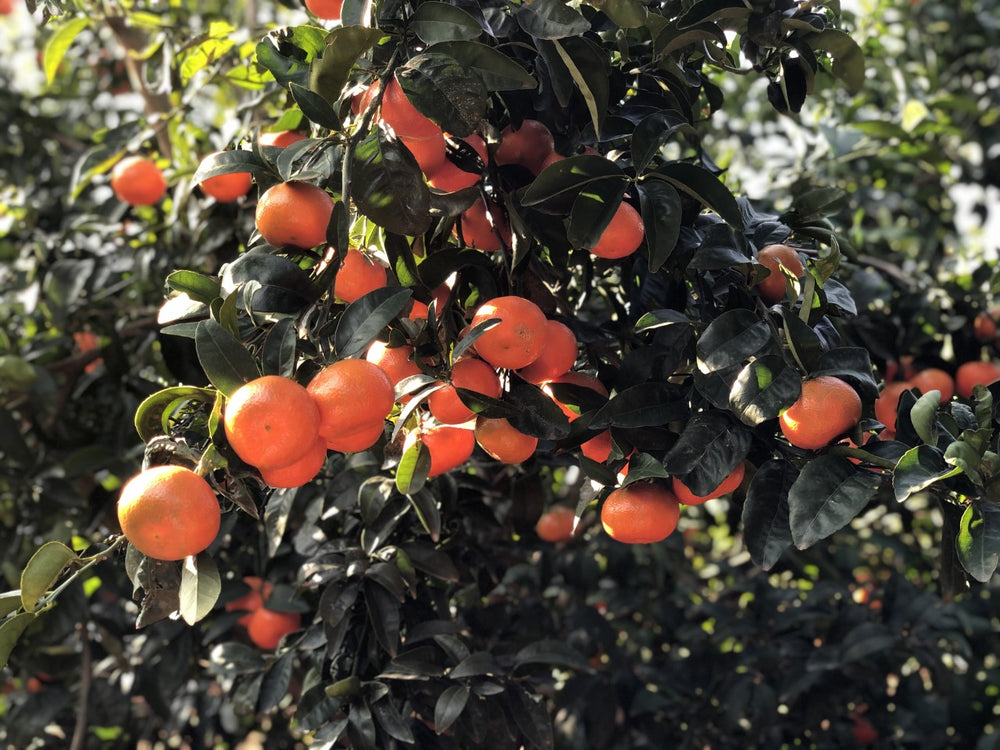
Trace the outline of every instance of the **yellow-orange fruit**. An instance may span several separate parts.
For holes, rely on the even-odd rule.
[[[269,469],[287,466],[301,459],[315,444],[320,424],[320,411],[305,388],[292,379],[270,374],[251,381],[238,388],[226,402],[223,421],[227,438],[231,447],[243,461],[260,469]]]
[[[637,482],[611,492],[602,506],[601,519],[603,528],[615,540],[631,544],[653,543],[663,540],[676,529],[680,513],[678,500],[668,488],[654,483]]]
[[[858,394],[845,382],[833,376],[821,376],[803,382],[801,394],[797,401],[780,415],[779,422],[782,432],[792,445],[800,448],[813,450],[827,446],[835,439],[855,426],[860,421],[862,406]]]
[[[700,505],[711,499],[721,497],[733,491],[739,487],[745,474],[745,465],[742,461],[714,490],[703,496],[696,495],[682,482],[676,477],[672,477],[672,490],[674,494],[681,503],[687,505]]]
[[[492,299],[480,306],[473,317],[472,327],[495,318],[500,319],[499,323],[484,333],[473,345],[480,357],[498,368],[520,369],[532,363],[541,355],[544,345],[547,327],[545,315],[536,304],[522,297],[514,296],[503,296]]]

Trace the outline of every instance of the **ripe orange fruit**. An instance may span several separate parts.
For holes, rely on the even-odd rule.
[[[498,461],[508,464],[519,464],[527,460],[533,455],[537,447],[538,439],[520,432],[510,424],[506,418],[493,418],[477,417],[474,433],[476,441],[485,452]]]
[[[389,125],[399,138],[428,138],[441,133],[441,128],[431,120],[417,110],[407,97],[397,80],[394,76],[388,83],[381,102],[381,120]]]
[[[875,416],[888,430],[895,432],[896,424],[898,404],[901,394],[912,387],[908,381],[897,381],[885,385],[874,405]]]
[[[786,278],[778,266],[782,266],[789,271],[797,278],[801,277],[806,269],[796,252],[792,247],[782,244],[772,244],[761,249],[758,254],[757,262],[769,270],[769,275],[757,285],[757,289],[764,301],[770,304],[774,304],[784,299],[786,292]]]
[[[573,510],[564,506],[555,506],[541,515],[535,527],[537,535],[544,541],[552,543],[565,542],[572,540],[576,535],[573,530],[575,519],[575,514]]]
[[[462,424],[477,416],[459,399],[456,386],[494,398],[499,398],[502,390],[500,380],[493,368],[481,360],[471,357],[459,360],[452,366],[451,383],[435,391],[428,397],[427,402],[431,414],[440,422],[447,424]]]
[[[113,191],[119,200],[134,206],[154,205],[161,200],[167,191],[167,183],[162,171],[152,159],[136,155],[132,155],[124,158],[117,163],[111,171],[110,182]]]
[[[387,283],[387,273],[385,267],[364,253],[354,248],[349,248],[338,270],[334,284],[334,296],[339,300],[349,303],[353,302],[371,291],[385,287]]]
[[[465,171],[446,158],[444,162],[432,173],[425,173],[429,185],[434,188],[443,192],[451,193],[477,184],[482,178],[481,173]],[[488,152],[484,140],[474,132],[463,140],[476,151],[485,165],[488,159]]]
[[[571,422],[579,417],[579,413],[566,404],[556,398],[550,385],[562,383],[589,388],[607,399],[609,394],[606,388],[595,376],[576,371],[568,371],[557,377],[551,379],[542,385],[542,391],[547,395],[552,398]],[[582,444],[580,448],[583,455],[588,458],[599,463],[605,462],[608,458],[613,447],[609,429],[605,430]]]
[[[201,191],[220,202],[234,202],[247,193],[252,185],[252,175],[248,172],[238,172],[210,177],[200,183]]]
[[[541,122],[531,119],[522,120],[521,126],[516,130],[511,126],[507,126],[501,133],[501,142],[495,151],[495,160],[498,165],[520,164],[536,175],[541,171],[543,162],[554,150],[554,139],[548,128]]]
[[[860,420],[862,408],[860,398],[854,389],[844,381],[832,376],[822,376],[803,382],[801,396],[779,416],[779,421],[782,432],[792,445],[805,449],[817,449],[828,445],[837,437],[854,427]]]
[[[429,452],[431,457],[431,464],[428,473],[428,477],[434,477],[461,466],[471,457],[475,447],[475,439],[473,430],[464,428],[444,425],[436,425],[424,429],[420,437],[423,444]]]
[[[306,388],[290,378],[274,375],[259,377],[239,387],[228,399],[224,411],[224,427],[230,446],[243,461],[261,470],[285,467],[294,463],[314,449],[320,425],[320,410]]]
[[[540,166],[540,172],[542,171],[552,164],[564,160],[566,157],[554,151],[543,160]]]
[[[974,336],[978,341],[986,343],[993,341],[997,338],[997,325],[996,310],[987,311],[981,312],[975,317],[973,325]]]
[[[498,368],[519,369],[532,363],[541,355],[544,345],[547,327],[545,315],[536,304],[522,297],[514,296],[501,296],[488,301],[478,308],[472,320],[472,327],[494,318],[499,318],[501,322],[485,332],[473,345],[477,353],[486,361]]]
[[[247,612],[236,622],[245,628],[248,626],[252,614],[263,606],[265,601],[269,598],[273,589],[273,584],[258,577],[248,576],[242,580],[250,589],[247,593],[240,597],[227,603],[225,607],[225,612],[242,611]]]
[[[301,140],[305,140],[307,136],[297,131],[287,130],[280,131],[262,132],[257,139],[260,146],[268,146],[282,148],[286,147]]]
[[[645,234],[641,216],[639,212],[627,202],[623,201],[619,206],[611,221],[605,229],[597,243],[590,251],[595,256],[607,259],[617,259],[629,256],[637,250],[643,241]]]
[[[366,354],[366,360],[380,367],[386,374],[394,387],[401,381],[407,377],[419,374],[421,371],[413,359],[414,348],[409,345],[390,347],[384,342],[376,340],[369,347]]]
[[[495,252],[505,245],[509,247],[512,242],[512,235],[505,215],[500,207],[495,204],[491,205],[488,217],[486,203],[480,197],[471,207],[461,214],[461,222],[462,236],[467,246],[472,247],[488,252]],[[458,237],[458,229],[457,224],[452,234]]]
[[[942,403],[950,401],[955,392],[955,383],[950,374],[939,368],[927,368],[918,372],[909,379],[910,385],[918,389],[922,393],[926,393],[932,390],[937,390],[941,392]]]
[[[267,242],[276,247],[290,245],[302,248],[311,248],[326,242],[326,233],[333,209],[332,197],[323,189],[310,183],[291,181],[276,184],[265,191],[258,201],[255,214],[256,227]]]
[[[381,437],[385,420],[394,405],[394,388],[389,378],[381,368],[367,360],[348,359],[335,362],[321,370],[306,387],[319,407],[320,416],[319,434],[326,439],[328,448],[342,452],[355,452],[369,448]]]
[[[742,461],[714,490],[703,496],[696,495],[682,482],[676,477],[672,477],[672,491],[681,503],[687,505],[700,505],[711,499],[721,497],[737,489],[742,482],[745,472],[745,465]]]
[[[191,470],[180,466],[157,466],[148,469],[131,478],[122,488],[117,505],[118,518],[123,534],[137,550],[148,557],[169,561],[178,560],[202,552],[213,542],[219,531],[221,519],[220,507],[215,492],[206,480]]]
[[[247,627],[247,632],[251,641],[261,649],[274,650],[284,636],[299,629],[301,625],[301,615],[296,612],[281,612],[262,607],[251,614]]]
[[[326,461],[327,453],[327,443],[326,439],[317,435],[315,442],[306,454],[290,465],[271,469],[260,469],[262,480],[272,488],[289,488],[300,487],[308,483],[318,475]]]
[[[99,338],[93,331],[77,331],[72,334],[74,342],[78,349],[82,352],[87,352],[99,350],[101,346]],[[97,357],[84,365],[84,372],[91,373],[98,369],[104,361],[102,357]]]
[[[305,0],[305,5],[308,11],[318,18],[325,20],[331,20],[336,21],[341,19],[341,9],[343,4],[343,0]]]
[[[421,170],[425,175],[430,174],[441,168],[446,160],[446,145],[443,133],[439,131],[433,135],[423,138],[401,137],[400,141],[404,144],[414,157]]]
[[[975,385],[982,385],[987,386],[1000,378],[1000,366],[990,361],[970,361],[959,366],[955,376],[956,390],[959,395],[971,399]]]
[[[518,374],[528,382],[539,385],[545,381],[551,380],[569,371],[575,363],[577,356],[577,340],[571,329],[561,322],[549,319],[546,323],[545,339],[542,352],[536,360],[527,366],[518,370]]]
[[[615,490],[609,494],[602,507],[601,516],[602,525],[607,533],[615,540],[631,544],[653,543],[663,540],[676,529],[680,513],[678,500],[670,490],[660,484],[643,482],[637,482]]]

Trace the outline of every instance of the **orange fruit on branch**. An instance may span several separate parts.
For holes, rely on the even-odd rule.
[[[576,536],[574,532],[575,514],[573,510],[565,506],[555,506],[541,515],[536,524],[535,530],[541,540],[552,543],[566,542],[571,540]]]
[[[443,192],[451,193],[477,184],[482,178],[482,174],[478,172],[470,172],[463,169],[447,158],[432,172],[425,172],[428,184],[432,187]],[[484,164],[488,161],[488,152],[484,140],[478,135],[474,133],[465,138],[464,142],[474,149]]]
[[[543,348],[539,357],[529,365],[518,370],[518,374],[528,382],[538,385],[546,381],[552,380],[571,370],[576,361],[578,342],[572,330],[564,324],[558,321],[550,319],[546,321],[546,328]]]
[[[631,255],[640,247],[645,235],[641,214],[629,203],[622,201],[612,219],[593,248],[589,249],[592,255],[607,259],[619,259]]]
[[[226,402],[223,421],[227,438],[231,447],[243,461],[261,470],[278,469],[295,463],[315,448],[320,425],[320,411],[307,389],[292,379],[275,375],[259,377],[239,387]]]
[[[512,235],[506,218],[501,207],[495,204],[490,205],[488,216],[486,203],[480,197],[471,207],[461,214],[461,225],[462,237],[466,245],[488,252],[495,252],[499,250],[505,245],[509,247],[512,242]],[[458,235],[457,224],[452,234]]]
[[[532,363],[541,355],[544,345],[547,327],[545,315],[535,303],[520,296],[501,296],[488,301],[478,308],[472,319],[472,327],[495,318],[501,321],[477,339],[473,346],[481,358],[498,368],[520,369]]]
[[[252,174],[248,172],[235,172],[216,176],[205,179],[199,184],[202,192],[220,202],[227,203],[236,201],[250,190],[252,183]]]
[[[180,466],[157,466],[148,469],[131,478],[122,488],[117,505],[118,519],[124,535],[137,550],[148,557],[169,561],[178,560],[202,552],[213,542],[219,531],[221,519],[220,507],[215,492],[206,480],[191,470]]]
[[[899,399],[903,393],[913,387],[909,381],[896,381],[885,385],[875,402],[874,409],[876,418],[889,430],[895,432]]]
[[[252,613],[247,624],[247,630],[250,640],[261,649],[272,650],[276,648],[283,637],[299,629],[301,625],[301,615],[296,612],[281,612],[262,607]]]
[[[420,112],[410,101],[397,79],[393,77],[387,84],[381,103],[381,119],[392,128],[398,137],[419,139],[432,137],[441,134],[441,128],[435,123]]]
[[[267,242],[276,247],[289,245],[301,248],[312,248],[326,242],[326,235],[333,209],[333,200],[325,190],[310,183],[292,181],[279,183],[266,190],[257,203],[255,215],[256,227]]]
[[[307,136],[297,131],[289,130],[283,130],[281,131],[272,131],[260,133],[258,140],[259,146],[269,146],[273,147],[284,148],[292,144],[306,139]]]
[[[678,498],[668,489],[658,483],[636,482],[610,492],[602,507],[601,518],[603,528],[615,540],[631,544],[653,543],[663,540],[676,529],[680,514]]]
[[[369,448],[382,436],[385,419],[394,406],[394,386],[380,366],[366,360],[344,359],[333,363],[321,370],[307,386],[307,390],[319,407],[320,417],[319,434],[325,438],[330,449],[345,452],[355,452]]]
[[[926,393],[932,390],[940,390],[942,403],[950,401],[955,392],[955,381],[949,373],[939,368],[926,368],[913,375],[909,380],[911,386],[918,389],[922,393]]]
[[[577,371],[569,371],[542,384],[542,391],[555,401],[570,422],[576,420],[581,414],[569,405],[560,401],[555,394],[551,385],[566,384],[588,388],[606,399],[609,394],[607,389],[599,379],[592,375]],[[613,446],[609,430],[604,430],[583,443],[580,447],[582,454],[586,457],[599,463],[606,461],[610,455]]]
[[[711,499],[719,498],[737,489],[742,482],[745,472],[745,464],[741,461],[736,467],[714,490],[703,496],[696,495],[680,480],[676,477],[672,477],[672,491],[681,503],[687,505],[700,505]]]
[[[263,606],[265,601],[269,598],[273,589],[273,584],[255,576],[246,576],[242,581],[251,589],[242,596],[227,603],[224,608],[226,612],[241,611],[247,612],[236,622],[245,628],[248,626],[252,614]]]
[[[433,173],[444,165],[446,158],[446,144],[443,133],[438,132],[433,135],[424,138],[400,137],[400,141],[404,144],[413,156],[421,170],[425,175]]]
[[[548,128],[542,122],[532,119],[525,119],[517,129],[509,125],[501,132],[501,142],[495,152],[495,162],[501,166],[515,164],[523,166],[536,175],[543,169],[543,163],[554,151],[554,139]]]
[[[353,302],[371,291],[385,287],[387,283],[387,273],[386,268],[366,254],[354,248],[349,248],[338,269],[334,284],[334,295],[336,299],[349,303]]]
[[[317,476],[325,463],[327,455],[327,443],[326,439],[317,435],[315,442],[305,455],[290,465],[269,469],[260,469],[261,477],[266,484],[273,488],[293,488],[305,485]]]
[[[955,380],[957,394],[965,398],[971,398],[975,385],[982,385],[987,386],[1000,378],[1000,366],[991,361],[971,361],[960,365],[956,371]]]
[[[499,398],[502,389],[500,381],[495,370],[483,361],[469,356],[460,360],[453,365],[449,384],[435,391],[428,397],[427,402],[431,414],[442,424],[462,424],[476,417],[475,413],[462,402],[457,392],[456,387],[476,392],[494,398]]]
[[[319,19],[336,21],[340,20],[342,7],[344,0],[305,0],[305,5],[308,11]]]
[[[535,452],[538,442],[537,438],[524,434],[512,426],[506,418],[487,418],[481,416],[477,418],[474,432],[476,441],[485,452],[495,459],[506,464],[519,464],[529,459]]]
[[[757,290],[767,304],[774,304],[785,298],[786,290],[786,278],[781,270],[782,266],[797,278],[801,277],[805,270],[804,265],[793,247],[782,244],[772,244],[761,249],[758,254],[757,262],[769,270],[769,275],[757,285]]]
[[[137,155],[132,155],[124,158],[117,163],[111,171],[110,182],[113,191],[118,199],[133,206],[154,205],[162,199],[167,190],[167,183],[162,171],[152,159]]]
[[[462,427],[443,425],[435,425],[424,429],[420,435],[421,441],[430,454],[431,460],[428,476],[433,477],[445,473],[462,465],[471,457],[476,444],[473,430]]]
[[[860,398],[855,390],[844,381],[832,376],[822,376],[802,382],[802,391],[798,399],[780,415],[779,420],[781,431],[791,444],[800,448],[814,450],[827,446],[836,438],[853,428],[860,420],[862,409]]]
[[[366,360],[376,365],[385,372],[394,388],[401,381],[407,377],[419,374],[421,371],[413,359],[414,347],[409,345],[390,347],[387,343],[377,340],[369,346],[366,355]]]

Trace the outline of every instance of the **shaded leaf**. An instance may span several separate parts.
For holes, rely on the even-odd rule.
[[[784,460],[769,460],[759,467],[750,482],[742,513],[743,539],[754,563],[768,571],[776,564],[784,550],[792,544],[788,499],[789,491],[798,475],[798,471],[793,464]]]
[[[759,356],[776,346],[771,327],[753,312],[745,309],[733,309],[722,314],[711,323],[699,337],[696,346],[698,368],[705,374],[743,364],[752,357]]]
[[[719,214],[729,225],[738,230],[743,230],[742,216],[735,197],[715,175],[700,166],[683,162],[674,162],[659,166],[656,171],[645,174],[642,180],[653,179],[662,179],[668,181],[677,189],[687,193],[704,205]]]
[[[438,52],[454,58],[466,68],[476,73],[489,91],[510,91],[536,88],[538,84],[535,78],[517,62],[490,46],[474,41],[452,41],[436,44],[428,49],[429,52]]]
[[[334,336],[334,345],[340,358],[353,357],[365,351],[391,320],[397,317],[407,306],[412,293],[409,288],[383,287],[363,295],[348,306],[341,315],[338,321]]]
[[[391,138],[381,129],[377,129],[356,145],[352,153],[352,196],[360,212],[390,232],[403,235],[415,235],[423,233],[430,226],[430,193],[421,171],[412,154],[398,139]]]
[[[514,14],[518,23],[525,32],[538,39],[559,39],[579,35],[590,29],[590,22],[576,10],[569,7],[561,0],[535,0],[534,2],[520,6]]]
[[[875,496],[881,482],[880,476],[859,468],[842,456],[820,456],[806,464],[791,487],[788,496],[789,513],[793,542],[800,549],[804,549],[827,537],[847,525],[868,503]]]
[[[679,237],[682,218],[682,204],[680,196],[671,184],[663,180],[646,180],[636,185],[639,196],[648,252],[648,263],[650,272],[654,273],[659,270],[670,256],[676,246]]]
[[[694,415],[688,422],[678,440],[665,457],[664,466],[669,473],[678,477],[694,494],[702,496],[709,494],[726,478],[747,455],[751,442],[751,433],[748,428],[734,421],[723,412],[711,411]]]
[[[756,359],[744,367],[737,377],[731,388],[729,398],[730,409],[744,424],[755,426],[774,418],[796,401],[801,393],[802,385],[801,375],[778,354],[769,354]]]
[[[401,620],[399,608],[399,603],[393,594],[373,579],[366,579],[364,583],[365,600],[367,605],[368,619],[374,634],[380,645],[391,657],[395,657],[398,651]]]
[[[483,31],[479,23],[472,15],[458,7],[433,0],[419,4],[410,21],[410,27],[419,38],[428,44],[451,41],[474,41]]]
[[[37,615],[32,612],[23,612],[3,621],[0,625],[0,669],[5,668],[13,649],[22,634],[34,621]]]
[[[215,562],[208,553],[203,552],[195,556],[188,556],[182,564],[179,594],[179,610],[184,621],[191,625],[201,620],[212,611],[221,591],[221,578]]]
[[[329,103],[338,102],[355,62],[381,38],[384,32],[378,29],[359,25],[346,25],[332,29],[326,36],[321,57],[314,59],[309,71],[309,88]]]
[[[469,698],[469,688],[463,685],[454,685],[447,688],[441,693],[436,702],[434,712],[434,718],[435,732],[440,735],[446,731],[461,715],[464,710]]]
[[[257,711],[261,713],[269,713],[274,710],[288,693],[296,657],[293,651],[287,651],[269,666],[263,676],[258,696]]]
[[[567,667],[586,671],[590,671],[590,666],[586,659],[575,649],[564,642],[559,640],[550,639],[534,642],[520,649],[514,656],[514,668],[530,664],[536,664]]]
[[[668,422],[685,417],[689,411],[688,403],[676,387],[664,382],[649,382],[630,387],[618,393],[593,413],[588,424],[590,429],[598,430],[610,427],[632,428],[663,425]]]
[[[486,87],[475,71],[464,66],[454,58],[438,52],[426,52],[415,56],[396,71],[396,78],[408,98],[419,111],[440,125],[444,131],[459,137],[469,136],[485,115],[488,101]]]
[[[449,671],[449,677],[453,679],[463,678],[487,674],[501,674],[503,671],[489,652],[481,651],[473,653]]]

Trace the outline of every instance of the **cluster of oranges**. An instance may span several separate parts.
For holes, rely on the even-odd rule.
[[[248,593],[225,604],[225,612],[243,612],[237,622],[246,632],[250,640],[261,649],[274,650],[284,636],[297,630],[301,625],[301,616],[298,612],[281,611],[268,608],[267,604],[273,591],[273,584],[256,576],[247,576],[242,580],[249,588]]]

